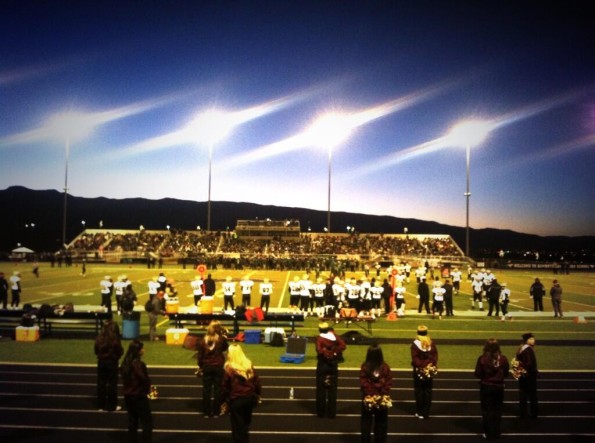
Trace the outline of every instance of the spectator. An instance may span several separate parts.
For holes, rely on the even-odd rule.
[[[346,348],[345,343],[341,337],[336,335],[326,322],[319,323],[319,335],[316,340],[317,363],[316,372],[316,408],[318,417],[323,417],[334,418],[336,414],[337,388],[338,386],[338,364],[343,361],[343,353]]]
[[[128,427],[129,443],[138,442],[137,432],[139,427],[139,422],[142,429],[142,442],[151,442],[152,438],[153,422],[151,410],[148,397],[151,387],[151,382],[146,365],[141,359],[144,354],[144,348],[143,343],[138,340],[133,340],[129,346],[120,368],[120,372],[123,380],[123,391],[128,417]]]
[[[203,339],[198,342],[197,351],[198,374],[202,377],[203,385],[202,396],[203,416],[206,418],[220,415],[221,403],[221,386],[223,379],[225,356],[228,346],[225,330],[217,320],[212,320],[207,327],[207,331]]]
[[[501,433],[500,429],[504,395],[504,378],[507,377],[509,370],[509,363],[506,357],[501,353],[499,342],[492,338],[487,340],[482,355],[478,358],[475,369],[474,375],[480,379],[480,399],[482,414],[483,432],[483,437],[487,439],[494,439],[499,437]]]
[[[414,391],[416,406],[416,412],[415,416],[420,419],[426,419],[430,417],[430,412],[432,403],[433,387],[433,378],[437,372],[438,358],[438,352],[435,345],[428,335],[428,328],[422,325],[417,328],[417,337],[411,345],[411,353],[413,372],[413,377]]]
[[[384,361],[382,350],[378,345],[373,345],[368,348],[365,362],[361,365],[360,372],[360,386],[363,398],[361,410],[361,443],[372,443],[371,433],[373,429],[374,439],[374,443],[385,443],[387,440],[388,418],[388,408],[393,405],[390,396],[390,392],[392,384],[392,376],[391,369],[388,364]]]
[[[99,411],[117,411],[121,410],[121,406],[117,405],[118,363],[123,354],[118,325],[113,320],[106,320],[103,325],[94,345],[94,351],[97,358],[97,405]]]
[[[245,355],[240,345],[236,344],[229,345],[226,361],[224,365],[224,372],[222,386],[222,408],[223,412],[229,411],[231,424],[232,440],[235,443],[247,443],[249,440],[249,430],[251,422],[253,408],[260,402],[261,390],[262,388],[260,380],[253,367],[252,363]]]
[[[519,414],[520,418],[530,418],[534,419],[538,418],[537,380],[538,374],[538,370],[536,356],[534,351],[535,341],[535,336],[531,333],[527,333],[522,336],[522,342],[516,354],[516,359],[521,367],[520,376],[518,380],[519,384]]]

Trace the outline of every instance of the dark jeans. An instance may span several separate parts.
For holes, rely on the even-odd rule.
[[[544,310],[543,305],[543,297],[535,297],[534,295],[533,299],[534,307],[534,311],[540,311],[542,312]]]
[[[501,432],[500,427],[501,422],[504,392],[504,388],[495,386],[480,384],[480,397],[482,416],[483,431],[487,438],[491,439],[499,437]]]
[[[249,443],[249,428],[251,423],[253,407],[254,407],[254,397],[241,397],[230,401],[230,416],[232,435],[232,441],[235,443]]]
[[[361,418],[361,443],[386,443],[387,439],[388,417],[388,409],[376,410],[378,409],[368,410],[362,403]],[[374,438],[372,441],[371,433],[373,429]]]
[[[415,370],[413,372],[414,387],[414,391],[416,406],[416,414],[425,418],[429,418],[432,401],[433,383],[433,379],[427,379],[423,380],[418,377]]]
[[[117,402],[118,364],[118,360],[98,360],[97,369],[97,405],[98,409],[112,411],[116,410]]]
[[[316,409],[318,417],[325,417],[334,418],[336,415],[337,389],[338,381],[338,366],[336,362],[329,363],[329,362],[319,360],[317,364],[316,373]]]
[[[233,296],[224,296],[224,310],[227,310],[229,304],[231,310],[235,308],[234,300]]]
[[[519,416],[522,418],[538,418],[537,382],[537,379],[535,375],[528,374],[530,375],[522,377],[518,380],[519,386]]]
[[[129,443],[136,443],[138,440],[138,434],[137,432],[140,424],[142,428],[142,443],[150,443],[152,439],[153,421],[149,401],[146,395],[139,395],[137,396],[125,396],[125,401],[128,414],[128,427]]]
[[[203,399],[203,415],[208,416],[219,415],[221,407],[221,385],[223,377],[223,368],[218,366],[205,366],[203,369],[203,393],[202,391]]]

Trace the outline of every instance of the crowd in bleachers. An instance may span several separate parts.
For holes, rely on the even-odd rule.
[[[265,238],[259,239],[238,237],[234,231],[214,232],[173,230],[169,231],[147,231],[142,229],[137,231],[114,231],[84,232],[74,240],[69,249],[87,253],[135,253],[137,258],[151,257],[188,259],[188,264],[193,261],[214,262],[228,268],[261,268],[274,269],[301,268],[308,269],[342,267],[351,267],[346,256],[355,259],[360,256],[373,257],[412,256],[424,257],[435,256],[462,257],[462,253],[450,236],[421,236],[362,234],[358,233],[346,234],[322,234],[304,233],[296,238]]]

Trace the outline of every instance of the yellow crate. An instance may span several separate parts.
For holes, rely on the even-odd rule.
[[[39,340],[40,336],[39,327],[37,326],[29,327],[20,326],[16,327],[15,338],[16,341],[27,342],[34,342]]]
[[[174,328],[170,328],[166,330],[166,345],[183,345],[185,339],[189,332],[187,328],[178,329]]]

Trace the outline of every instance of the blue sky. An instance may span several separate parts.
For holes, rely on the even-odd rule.
[[[470,225],[474,228],[493,227],[543,235],[595,235],[595,160],[595,20],[588,1],[561,2],[505,1],[142,1],[22,1],[1,3],[0,78],[0,190],[17,184],[34,189],[64,189],[66,144],[69,139],[68,189],[75,196],[174,198],[197,201],[208,200],[209,148],[211,152],[211,199],[327,210],[330,142],[307,131],[318,118],[330,112],[342,114],[351,132],[331,149],[331,210],[414,218],[461,226],[465,225],[466,148],[446,135],[461,120],[482,120],[490,130],[486,139],[470,151]],[[215,123],[201,123],[196,116],[213,109],[227,112],[234,125],[226,137],[210,144],[207,140]]]

